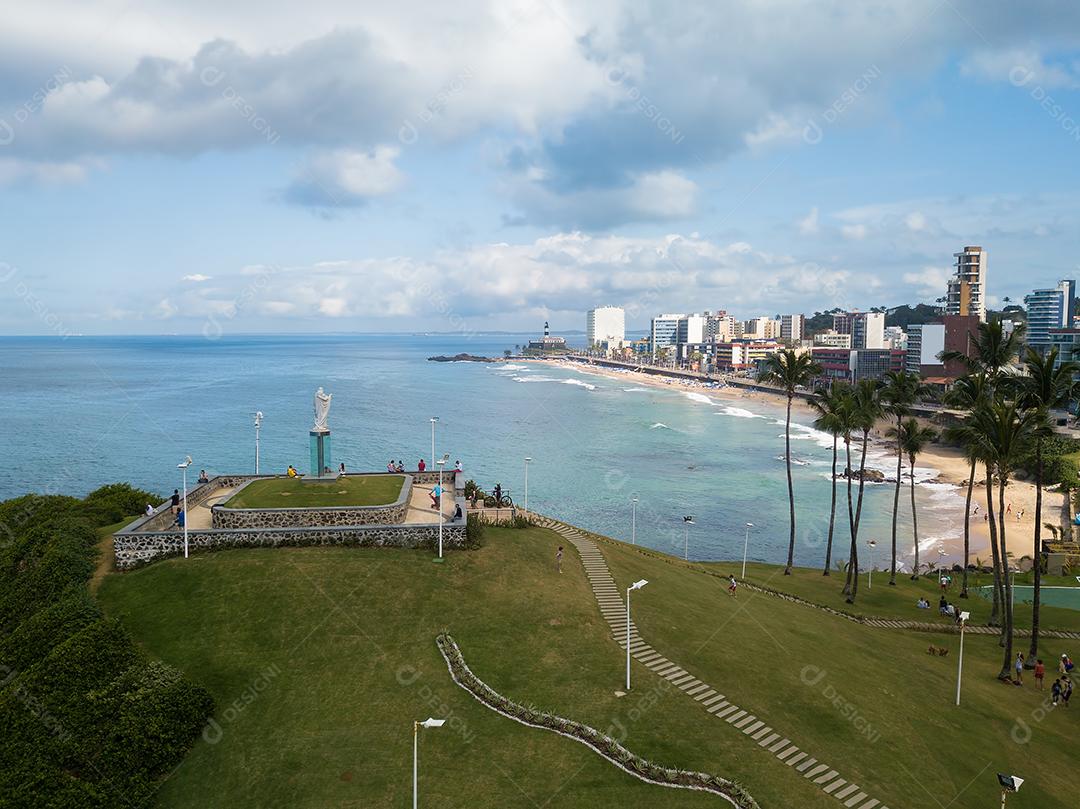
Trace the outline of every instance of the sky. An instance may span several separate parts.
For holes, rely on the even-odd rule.
[[[740,317],[933,301],[943,294],[954,253],[973,243],[989,250],[988,294],[993,306],[1080,274],[1080,4],[1063,0],[933,0],[688,2],[522,0],[437,2],[219,2],[0,0],[5,25],[0,29],[0,334],[221,334],[259,332],[440,331],[583,329],[587,308],[624,305],[628,328],[644,328],[653,313],[724,309]]]

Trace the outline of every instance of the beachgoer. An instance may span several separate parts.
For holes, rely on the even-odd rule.
[[[1012,505],[1010,501],[1007,506],[1006,513],[1007,515],[1011,513],[1012,513]]]
[[[1037,687],[1040,691],[1044,689],[1045,666],[1042,659],[1038,659],[1034,668],[1034,675]]]
[[[729,577],[729,585],[727,589],[730,596],[735,596],[738,582],[732,573]]]
[[[556,554],[556,559],[557,571],[561,574],[562,570],[563,546],[558,546]]]
[[[1016,674],[1015,681],[1016,685],[1022,685],[1023,683],[1022,675],[1023,671],[1024,658],[1022,653],[1017,653],[1016,662],[1015,660],[1014,666]]]
[[[418,462],[417,467],[418,471],[421,472],[425,471],[426,467],[426,463],[422,457]]]
[[[174,513],[179,509],[180,499],[180,494],[178,489],[174,489],[174,492],[171,498],[171,507]]]
[[[977,502],[974,507],[973,515],[977,515],[979,511],[979,505]]]

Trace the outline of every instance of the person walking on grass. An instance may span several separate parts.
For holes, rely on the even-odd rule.
[[[1037,660],[1034,670],[1034,676],[1038,690],[1044,690],[1045,666],[1042,659],[1037,659]]]
[[[1051,699],[1054,706],[1058,705],[1061,698],[1062,691],[1061,680],[1060,678],[1056,678],[1051,687]]]
[[[561,574],[562,570],[563,546],[558,546],[556,554],[556,560],[557,572]]]
[[[1073,690],[1073,686],[1070,678],[1065,677],[1062,684],[1061,697],[1063,703],[1066,708],[1068,707],[1071,696]]]
[[[1017,655],[1014,666],[1015,670],[1015,684],[1019,686],[1023,685],[1022,675],[1024,666],[1024,658],[1022,653],[1017,653]]]
[[[729,577],[729,585],[727,589],[729,596],[735,596],[738,583],[736,579],[732,573]]]

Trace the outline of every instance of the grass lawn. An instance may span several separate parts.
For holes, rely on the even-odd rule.
[[[783,566],[747,563],[747,581],[792,594],[813,602],[859,615],[900,619],[951,625],[952,619],[938,615],[938,604],[941,593],[937,575],[923,576],[913,582],[908,575],[898,573],[896,586],[888,586],[889,571],[873,572],[873,585],[867,588],[867,573],[861,573],[856,603],[849,606],[841,593],[845,574],[834,570],[829,577],[823,576],[820,568],[793,568],[792,575],[783,576]],[[959,599],[961,575],[954,572],[952,585],[946,595],[948,601],[972,613],[971,624],[985,624],[989,619],[993,602],[972,591],[967,599]],[[1043,605],[1040,611],[1041,627],[1080,632],[1080,610]],[[1030,629],[1031,607],[1017,596],[1015,604],[1015,627]],[[739,577],[741,573],[741,562],[703,564],[706,569],[726,576],[731,573]],[[1078,586],[1074,576],[1057,577],[1043,576],[1042,586]],[[976,584],[991,585],[991,574],[969,574],[969,590],[973,590]],[[1016,585],[1031,585],[1031,573],[1015,575]],[[918,610],[915,605],[921,595],[931,603],[931,610]]]
[[[253,481],[224,504],[227,508],[281,508],[359,506],[374,506],[394,503],[400,495],[404,480],[403,475],[380,475],[346,476],[333,482],[306,482],[298,478],[277,478]]]
[[[299,806],[408,806],[411,786],[411,721],[431,715],[453,721],[421,738],[421,801],[443,807],[717,806],[719,798],[643,784],[567,738],[521,726],[486,709],[453,684],[433,641],[439,630],[451,631],[474,672],[503,694],[615,732],[627,747],[663,764],[714,772],[741,781],[763,806],[836,807],[838,803],[644,667],[634,663],[635,691],[619,699],[625,657],[610,635],[572,550],[560,577],[552,564],[554,548],[565,541],[545,529],[488,529],[485,548],[452,554],[439,566],[423,551],[329,548],[240,550],[169,560],[132,573],[107,575],[98,599],[151,653],[184,670],[215,694],[219,729],[200,741],[158,794],[161,807],[220,805]],[[953,638],[876,630],[766,596],[727,598],[718,578],[625,545],[603,543],[602,548],[621,587],[642,576],[651,582],[635,599],[635,617],[646,641],[762,718],[893,808],[935,806],[919,784],[952,808],[994,805],[994,769],[1012,770],[1029,780],[1009,806],[1071,807],[1080,778],[1072,752],[1076,718],[1057,710],[1039,724],[1029,717],[1038,702],[1033,690],[996,684],[998,648],[991,639],[966,639],[964,708],[952,706],[955,659],[925,656],[927,643],[955,646]],[[826,686],[838,690],[876,732],[871,741],[828,699]],[[1029,720],[1031,743],[1019,746],[1008,737],[1017,717]],[[814,687],[800,672],[810,664],[826,672]]]

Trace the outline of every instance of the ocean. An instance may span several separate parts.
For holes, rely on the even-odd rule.
[[[2,418],[0,500],[32,491],[81,495],[105,483],[123,480],[165,495],[181,484],[178,462],[191,455],[190,483],[202,468],[211,474],[254,472],[254,412],[262,410],[261,471],[307,468],[313,392],[320,386],[334,395],[329,417],[335,465],[343,461],[350,471],[382,471],[391,458],[413,469],[419,457],[431,461],[430,417],[437,415],[436,454],[447,452],[486,490],[500,482],[519,504],[524,500],[524,458],[529,455],[529,507],[607,535],[631,540],[632,498],[636,496],[636,542],[659,550],[700,560],[741,559],[747,521],[751,522],[749,559],[780,563],[787,557],[788,513],[783,458],[783,403],[729,403],[701,392],[651,388],[574,369],[529,363],[428,363],[427,356],[465,352],[496,357],[532,335],[325,334],[321,335],[190,337],[0,337],[0,411]],[[802,422],[793,428],[794,473],[798,511],[797,564],[818,565],[824,557],[830,497],[831,439]],[[960,535],[964,503],[959,488],[926,482],[918,486],[920,534],[925,554],[941,539]],[[893,487],[867,484],[861,541],[876,539],[878,565],[887,565]],[[840,486],[834,557],[846,557],[846,503]],[[901,538],[911,537],[906,490],[901,500]],[[869,465],[893,472],[893,457],[876,451]],[[918,469],[917,480],[931,477],[934,470]],[[682,517],[695,519],[687,533]]]

